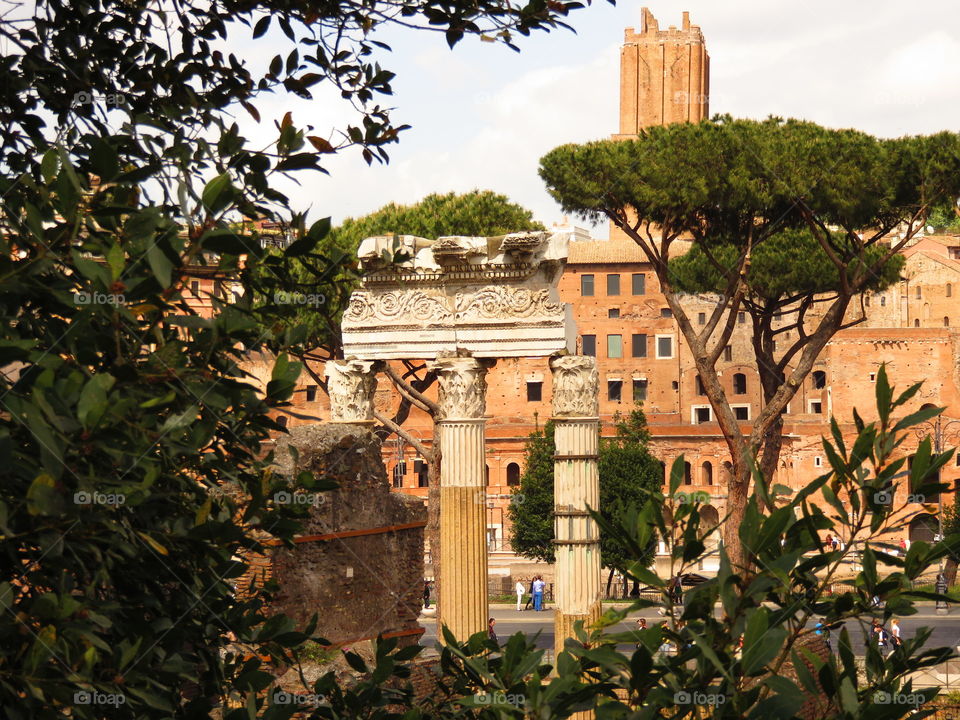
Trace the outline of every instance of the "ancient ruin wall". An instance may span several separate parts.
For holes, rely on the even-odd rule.
[[[320,613],[317,634],[334,643],[346,643],[385,634],[416,642],[422,629],[417,620],[422,604],[423,578],[423,529],[427,515],[422,499],[391,492],[382,460],[380,440],[369,430],[355,425],[330,423],[294,427],[277,445],[277,470],[292,477],[304,469],[334,480],[340,488],[319,494],[294,549],[278,549],[272,557],[272,576],[280,588],[274,609],[292,616],[302,627],[314,613]],[[291,445],[300,453],[296,461],[290,451]]]

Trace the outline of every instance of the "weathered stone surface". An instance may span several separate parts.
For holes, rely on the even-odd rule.
[[[422,603],[423,577],[423,527],[302,543],[291,550],[281,549],[273,554],[273,577],[281,586],[274,609],[287,613],[302,625],[314,614],[319,613],[318,634],[335,643],[372,637],[380,633],[410,632],[420,629],[417,619]],[[302,529],[302,535],[321,535],[425,522],[427,513],[422,500],[390,491],[381,457],[381,443],[368,429],[346,424],[297,426],[277,444],[277,471],[291,476],[305,469],[338,482],[339,489],[321,493]],[[295,447],[300,455],[295,463],[289,448]],[[405,635],[406,640],[416,640],[418,635]]]

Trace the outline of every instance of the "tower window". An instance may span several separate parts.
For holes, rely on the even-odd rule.
[[[622,398],[622,380],[608,380],[607,384],[608,400],[613,401],[620,402]]]
[[[582,335],[582,354],[585,356],[596,356],[596,335]]]
[[[620,295],[620,274],[609,274],[606,276],[607,286],[607,296],[616,296]]]
[[[581,295],[585,297],[594,296],[594,274],[585,274],[581,276]]]
[[[540,402],[542,399],[542,382],[537,381],[535,382],[527,382],[526,384],[527,402]]]
[[[747,390],[747,379],[745,373],[735,373],[733,376],[733,385],[734,393],[739,395],[746,394]]]

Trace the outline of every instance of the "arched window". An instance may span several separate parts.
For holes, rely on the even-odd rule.
[[[944,316],[943,321],[944,328],[945,327],[949,327],[950,325],[950,321],[948,316]]]
[[[398,488],[403,487],[403,480],[406,470],[405,462],[401,461],[394,466],[392,471],[393,487]]]
[[[826,386],[826,375],[825,371],[817,370],[812,373],[812,381],[814,389],[824,389]]]
[[[485,465],[485,477],[484,479],[485,485],[489,485],[490,477],[490,470],[489,465]]]
[[[745,373],[735,373],[733,376],[733,387],[734,393],[739,395],[746,394],[747,390],[747,379]]]
[[[914,320],[914,327],[920,327],[920,321],[918,318]]]
[[[514,486],[519,485],[521,472],[519,464],[511,462],[507,467],[507,484],[510,486]]]
[[[700,514],[701,528],[706,529],[715,528],[719,523],[719,514],[715,506],[711,505],[705,505],[700,508]]]
[[[916,298],[921,300],[922,296],[921,286],[918,285],[916,288]]]
[[[881,307],[884,307],[886,304],[886,298],[885,296],[881,296],[880,299],[880,303]]]
[[[692,471],[690,462],[684,462],[684,484],[688,485],[692,485]]]
[[[713,470],[712,463],[708,461],[703,461],[701,468],[701,484],[706,485],[713,485]]]
[[[429,465],[423,458],[415,458],[414,463],[414,472],[417,478],[417,486],[422,488],[429,487]]]
[[[952,297],[952,283],[947,283],[946,286],[945,291],[946,297]]]

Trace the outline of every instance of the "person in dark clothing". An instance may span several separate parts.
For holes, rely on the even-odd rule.
[[[534,582],[536,578],[535,577],[531,577],[529,589],[529,595],[524,607],[524,611],[529,610],[534,600]]]
[[[424,584],[423,594],[423,598],[424,608],[430,608],[430,597],[431,599],[430,585],[429,581],[425,581]]]
[[[495,643],[498,642],[497,636],[494,629],[495,624],[496,620],[492,617],[488,619],[488,635],[489,639],[494,641]]]

